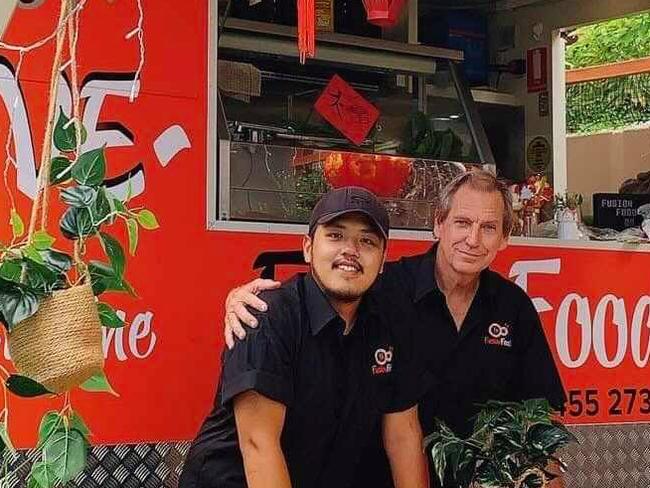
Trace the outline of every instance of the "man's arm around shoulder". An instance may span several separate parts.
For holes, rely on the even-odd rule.
[[[234,408],[239,444],[243,459],[248,488],[290,488],[291,484],[288,470],[280,442],[286,411],[285,405],[270,399],[252,390],[250,390],[236,396],[234,400]]]
[[[390,464],[395,488],[428,488],[428,477],[426,460],[422,446],[422,433],[418,417],[418,410],[416,405],[402,412],[385,414],[383,418],[383,435],[384,445]]]

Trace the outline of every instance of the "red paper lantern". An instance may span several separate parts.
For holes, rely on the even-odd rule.
[[[395,197],[399,196],[408,180],[411,173],[412,166],[409,160],[396,157],[366,154],[332,152],[328,155],[324,163],[324,174],[327,181],[335,188],[352,185],[366,188],[381,197]]]
[[[406,0],[362,0],[367,13],[367,21],[372,24],[385,28],[395,26],[399,19],[401,11],[404,5]]]

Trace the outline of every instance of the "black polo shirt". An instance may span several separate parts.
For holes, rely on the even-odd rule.
[[[479,405],[489,400],[516,401],[534,398],[545,398],[554,406],[559,409],[566,399],[563,387],[536,311],[531,300],[521,288],[487,268],[481,273],[479,287],[462,325],[459,331],[447,306],[445,297],[438,287],[434,273],[436,245],[427,252],[387,264],[381,279],[372,290],[378,304],[382,304],[381,313],[395,329],[396,342],[402,338],[415,345],[414,356],[421,358],[434,384],[419,402],[419,416],[425,436],[434,431],[436,418],[444,421],[456,434],[465,437],[472,433],[474,417],[480,409]],[[374,484],[375,488],[392,486],[384,452],[375,455],[375,465],[383,465],[383,477]],[[438,486],[434,468],[430,467],[431,486]]]
[[[426,359],[426,368],[437,381],[419,404],[420,418],[425,435],[433,430],[435,417],[443,420],[453,431],[462,436],[470,435],[473,427],[473,417],[480,409],[479,405],[489,400],[514,401],[535,398],[545,398],[558,410],[567,399],[537,312],[531,300],[519,286],[488,269],[481,273],[479,287],[460,329],[457,329],[442,292],[438,287],[434,273],[436,245],[427,252],[413,257],[407,257],[389,265],[377,290],[380,302],[392,301],[394,305],[384,309],[388,319],[399,326],[415,327],[416,344],[420,346],[419,354]]]
[[[232,401],[235,396],[250,389],[287,406],[281,442],[293,488],[349,487],[354,485],[361,454],[377,428],[384,413],[401,411],[415,405],[426,383],[426,372],[408,358],[413,357],[402,339],[398,348],[391,337],[393,332],[374,311],[379,308],[364,298],[359,308],[355,325],[348,335],[343,336],[344,324],[310,275],[298,275],[277,290],[264,293],[262,297],[269,305],[267,313],[257,313],[260,327],[248,331],[247,338],[224,352],[222,374],[213,410],[204,423],[189,452],[179,488],[240,488],[246,486],[243,463],[238,444]]]

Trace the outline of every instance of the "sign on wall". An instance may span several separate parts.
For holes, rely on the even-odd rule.
[[[548,47],[538,47],[527,50],[527,89],[529,93],[544,91],[548,88]]]

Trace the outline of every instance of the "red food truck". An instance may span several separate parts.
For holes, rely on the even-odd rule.
[[[107,375],[117,395],[74,391],[71,402],[92,428],[93,460],[84,476],[140,480],[141,486],[174,486],[185,451],[213,401],[223,344],[222,323],[224,295],[233,287],[260,274],[252,265],[262,252],[298,249],[313,200],[330,185],[354,183],[366,185],[384,197],[396,230],[390,244],[390,258],[424,252],[431,244],[431,210],[438,189],[449,177],[476,164],[500,169],[487,138],[493,130],[480,122],[479,101],[488,95],[470,91],[459,68],[463,51],[332,33],[317,36],[317,59],[299,66],[292,28],[236,18],[226,21],[220,38],[217,1],[144,0],[143,50],[136,36],[124,37],[139,24],[138,1],[89,1],[81,13],[78,52],[83,124],[89,132],[84,149],[105,147],[108,162],[105,186],[117,196],[130,192],[134,203],[154,211],[161,228],[140,235],[137,255],[127,260],[126,277],[137,292],[137,299],[115,293],[108,298],[128,324],[127,328],[103,330]],[[569,397],[563,419],[582,442],[567,451],[570,486],[592,486],[596,477],[608,486],[648,485],[650,405],[650,287],[645,270],[650,268],[650,247],[514,237],[495,263],[495,269],[516,282],[534,299]],[[21,56],[19,52],[0,48],[0,130],[2,146],[11,132],[0,202],[0,240],[8,240],[11,203],[27,216],[36,190],[37,164],[43,140],[49,72],[55,46],[50,42]],[[355,146],[311,109],[335,74],[379,109],[380,136]],[[24,46],[52,34],[58,13],[57,2],[21,2],[3,37],[3,42]],[[21,399],[9,395],[9,430],[18,449],[34,446],[42,413],[60,407],[60,399]],[[58,104],[69,115],[72,97],[66,73],[60,73]],[[53,193],[50,212],[50,231],[57,233],[60,205]],[[405,129],[429,138],[431,147],[401,134]],[[1,365],[12,371],[5,335]],[[428,115],[433,124],[422,129],[413,113]],[[278,276],[288,276],[296,267],[279,267]],[[142,55],[145,62],[140,78],[134,76]],[[126,229],[116,226],[116,237],[126,240]],[[87,251],[102,256],[99,247]]]

